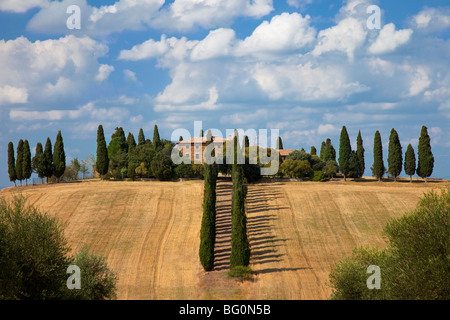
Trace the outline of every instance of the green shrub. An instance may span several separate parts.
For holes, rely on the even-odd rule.
[[[249,280],[251,279],[252,271],[250,267],[246,266],[236,266],[232,268],[231,268],[228,273],[228,276],[234,278],[238,278],[243,281],[244,280]]]
[[[79,300],[105,300],[116,299],[116,285],[117,277],[114,273],[110,271],[107,265],[106,260],[103,256],[99,256],[88,252],[87,248],[83,248],[73,259],[74,260],[70,263],[79,267],[81,272],[81,288],[77,289],[67,290],[68,299]]]
[[[332,299],[384,299],[407,300],[450,300],[450,190],[443,190],[440,195],[432,191],[426,194],[415,209],[410,213],[393,220],[387,224],[384,231],[389,241],[388,247],[381,252],[374,249],[362,249],[355,251],[351,257],[342,259],[333,269],[330,274],[330,279],[333,289]],[[369,265],[376,265],[380,267],[381,273],[381,290],[369,290],[366,285],[367,278],[366,269]]]
[[[153,159],[151,163],[151,170],[154,176],[159,180],[163,181],[170,180],[173,176],[173,163],[170,157],[160,152],[157,152]]]
[[[311,178],[311,181],[316,181],[321,182],[326,181],[326,177],[324,173],[321,171],[314,171],[314,172]]]
[[[58,299],[73,299],[77,298],[90,299],[109,299],[115,297],[115,283],[116,279],[108,269],[104,259],[90,254],[85,251],[73,258],[68,256],[70,249],[63,234],[64,225],[54,217],[40,211],[32,206],[27,206],[25,197],[17,196],[10,202],[0,198],[0,299],[33,299],[37,300]],[[72,264],[76,264],[82,269],[81,280],[81,292],[77,289],[69,290],[67,286],[67,268]]]

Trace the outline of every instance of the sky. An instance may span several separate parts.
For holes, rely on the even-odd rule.
[[[54,144],[58,130],[62,131],[67,159],[85,159],[96,152],[96,134],[99,123],[103,125],[107,142],[117,126],[137,136],[140,127],[150,139],[156,123],[163,138],[178,140],[179,136],[171,137],[175,130],[184,128],[194,137],[194,121],[202,121],[203,129],[216,128],[225,134],[227,129],[278,129],[285,148],[310,150],[312,144],[319,150],[322,141],[329,137],[337,150],[342,126],[346,126],[354,149],[359,129],[364,140],[366,167],[365,175],[371,175],[374,133],[380,130],[386,166],[389,135],[392,128],[397,129],[404,152],[410,143],[416,151],[422,125],[428,128],[435,160],[433,177],[450,179],[450,3],[446,0],[409,1],[365,0],[173,0],[61,0],[0,0],[0,187],[10,186],[7,170],[7,144],[12,141],[16,149],[19,139],[28,139],[33,153],[37,142],[45,143],[48,136]]]

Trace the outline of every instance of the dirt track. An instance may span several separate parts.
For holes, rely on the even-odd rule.
[[[351,182],[345,183],[263,183],[250,185],[247,201],[249,238],[252,252],[251,267],[254,272],[253,281],[241,282],[227,278],[229,249],[227,244],[231,222],[226,214],[231,196],[230,185],[221,181],[218,188],[218,245],[215,271],[207,273],[202,270],[198,257],[199,233],[201,223],[203,182],[199,181],[181,182],[108,182],[104,181],[17,188],[41,209],[57,215],[67,223],[65,233],[73,250],[77,251],[86,244],[92,252],[106,256],[109,266],[119,275],[118,290],[118,299],[328,299],[331,290],[328,286],[328,274],[333,264],[345,255],[349,255],[354,247],[365,245],[381,246],[385,244],[381,232],[388,219],[402,215],[406,210],[413,209],[425,190],[445,184],[380,183],[376,182],[358,183]],[[6,189],[0,193],[7,196],[13,189]]]

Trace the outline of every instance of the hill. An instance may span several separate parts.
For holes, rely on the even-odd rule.
[[[385,246],[385,240],[382,235],[382,229],[390,218],[397,217],[414,207],[424,192],[432,188],[450,186],[449,182],[421,183],[338,182],[316,183],[312,182],[262,183],[250,184],[247,201],[249,238],[252,252],[251,267],[254,272],[251,281],[240,282],[226,277],[227,269],[226,258],[214,272],[204,273],[198,258],[199,236],[202,212],[203,181],[171,182],[122,182],[92,181],[86,182],[10,188],[1,191],[0,196],[9,196],[16,191],[28,196],[29,203],[61,218],[66,223],[65,234],[75,252],[85,245],[92,251],[105,256],[111,269],[118,273],[118,299],[327,299],[331,291],[328,285],[328,275],[332,265],[355,248],[362,245]],[[229,189],[224,184],[218,191],[218,206],[226,206],[230,196]],[[225,217],[221,220],[221,238],[227,239],[229,222]],[[226,257],[226,240],[220,244]],[[223,214],[228,210],[224,207],[217,211]]]

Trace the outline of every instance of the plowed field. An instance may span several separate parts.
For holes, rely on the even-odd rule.
[[[19,191],[28,197],[29,203],[59,217],[66,223],[65,234],[74,252],[86,245],[92,252],[106,256],[109,267],[118,274],[118,299],[327,299],[331,292],[328,282],[328,275],[333,264],[359,246],[385,246],[382,230],[388,220],[400,216],[415,206],[423,193],[433,188],[448,187],[449,183],[420,183],[338,182],[316,183],[310,182],[260,183],[250,185],[247,199],[248,229],[251,248],[251,267],[254,272],[251,281],[240,282],[227,277],[231,223],[230,209],[231,193],[231,182],[220,180],[217,191],[218,201],[217,238],[215,271],[207,273],[202,270],[198,257],[199,237],[202,214],[203,181],[175,182],[93,182],[85,182],[11,188],[1,191],[0,195],[7,196]]]

